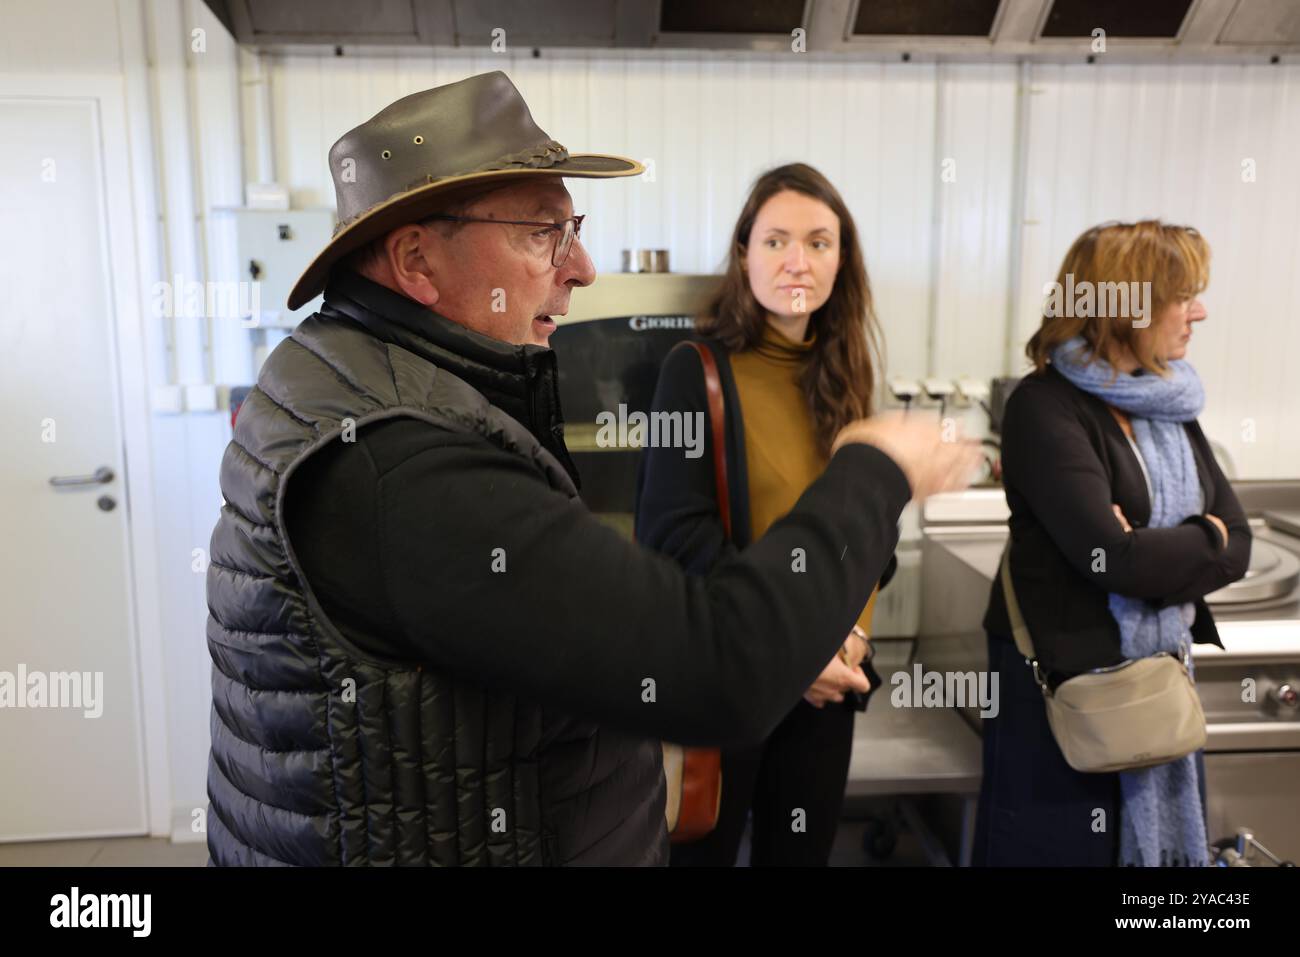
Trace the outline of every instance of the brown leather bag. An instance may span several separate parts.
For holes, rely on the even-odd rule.
[[[684,843],[701,839],[713,831],[717,824],[720,808],[722,781],[720,749],[685,747],[664,741],[664,768],[668,793],[666,813],[671,842]],[[719,512],[726,540],[732,540],[729,492],[727,480],[724,405],[720,379],[715,359],[709,348],[701,343],[690,342],[699,355],[703,368],[713,442],[713,465]]]

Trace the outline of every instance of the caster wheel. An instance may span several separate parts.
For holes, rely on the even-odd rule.
[[[895,830],[888,822],[876,817],[871,817],[867,819],[862,839],[862,848],[864,853],[873,860],[881,861],[886,860],[893,854],[897,844],[897,834]]]

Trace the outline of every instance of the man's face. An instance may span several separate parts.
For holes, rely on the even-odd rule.
[[[595,268],[578,238],[574,239],[566,260],[559,268],[551,264],[559,230],[494,223],[460,223],[446,234],[435,225],[425,229],[421,247],[430,266],[437,299],[431,306],[434,311],[474,331],[508,343],[546,345],[556,326],[552,318],[568,312],[571,289],[594,282]],[[572,199],[559,178],[524,182],[488,193],[458,215],[484,219],[559,222],[573,215]]]

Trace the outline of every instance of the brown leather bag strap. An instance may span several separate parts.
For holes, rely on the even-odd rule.
[[[678,814],[670,839],[675,843],[697,841],[716,830],[720,813],[723,778],[720,749],[687,747],[683,749],[680,776],[676,781],[669,777],[669,789],[680,787]],[[716,361],[710,349],[702,343],[689,342],[699,355],[703,370],[713,441],[714,473],[719,514],[726,539],[731,540],[732,532],[729,490],[727,479],[724,404],[720,378]]]
[[[1011,544],[1009,537],[1000,561],[1000,575],[1006,609],[1012,626],[1014,642],[1019,652],[1032,667],[1035,682],[1046,697],[1051,697],[1053,693],[1036,657],[1035,649],[1014,588],[1011,572],[1009,557]]]
[[[1014,642],[1020,654],[1027,659],[1036,658],[1032,640],[1023,616],[1013,584],[1009,562],[1010,542],[1008,541],[1000,561],[1000,576],[1007,613],[1012,626]]]
[[[726,539],[732,541],[732,527],[726,464],[725,417],[723,394],[717,364],[710,348],[701,342],[689,342],[699,355],[702,363],[713,439],[713,455],[716,492],[720,516]]]

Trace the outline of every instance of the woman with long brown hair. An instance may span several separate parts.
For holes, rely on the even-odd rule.
[[[714,485],[712,449],[693,459],[671,448],[647,448],[638,481],[637,539],[673,557],[689,571],[705,574],[724,557],[756,540],[789,511],[825,466],[836,434],[848,423],[872,413],[879,334],[857,229],[843,199],[821,173],[806,164],[790,164],[764,173],[755,183],[737,220],[721,285],[696,321],[696,330],[717,364],[725,408],[725,454],[731,537],[725,536]],[[753,811],[752,864],[824,865],[828,861],[844,797],[857,701],[873,687],[861,665],[868,654],[874,591],[840,650],[785,719],[760,743],[722,749],[722,802],[717,828],[701,841],[673,846],[673,864],[734,865],[748,815]],[[665,359],[652,407],[657,412],[708,413],[701,359],[695,349],[682,344]],[[798,554],[791,556],[791,574],[800,573]]]

